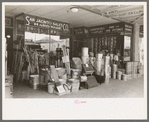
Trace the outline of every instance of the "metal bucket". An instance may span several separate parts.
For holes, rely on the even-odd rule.
[[[53,83],[48,83],[48,93],[51,93],[49,94],[54,93],[54,87],[55,87]]]
[[[127,75],[125,74],[122,75],[122,80],[127,81]]]

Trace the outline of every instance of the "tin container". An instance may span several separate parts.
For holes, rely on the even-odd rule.
[[[122,80],[125,81],[127,81],[127,75],[125,74],[122,75]]]

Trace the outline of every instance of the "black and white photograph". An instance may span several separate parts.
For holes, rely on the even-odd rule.
[[[8,120],[45,119],[129,119],[147,119],[147,2],[60,2],[3,2],[2,5],[2,62],[3,82],[2,80],[3,118]],[[72,115],[68,116],[68,110],[73,110]],[[31,114],[32,109],[38,113]],[[24,114],[26,110],[29,114]],[[89,115],[92,111],[92,117]],[[61,115],[57,112],[60,111]],[[125,110],[130,112],[124,112]]]

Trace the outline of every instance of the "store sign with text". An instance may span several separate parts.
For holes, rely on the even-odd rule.
[[[51,20],[38,17],[27,15],[25,17],[25,24],[29,26],[29,25],[38,27],[52,29],[61,31],[65,31],[69,32],[69,24],[65,23],[63,23]]]
[[[118,32],[118,33],[126,31],[129,32],[133,33],[132,32],[132,25],[126,24],[122,22],[121,23],[117,23],[106,25],[99,26],[95,27],[91,27],[89,30],[89,32],[91,35],[94,34],[92,35],[97,34],[102,34],[107,33]]]

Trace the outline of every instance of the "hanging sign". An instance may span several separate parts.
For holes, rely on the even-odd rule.
[[[82,28],[78,28],[74,29],[75,36],[76,35],[83,35],[84,33],[84,29]]]
[[[136,11],[132,10],[134,11],[122,12],[121,10],[121,12],[117,10],[112,11],[106,14],[113,16],[111,17],[123,17],[127,16],[132,15],[132,16],[142,14],[140,13],[144,13],[143,12],[142,8],[141,10],[134,10]],[[112,15],[113,14],[115,15]]]
[[[125,26],[125,31],[128,32],[132,32],[132,27],[133,29],[132,25],[128,24],[123,25]]]
[[[97,26],[99,27],[94,27],[89,29],[90,34],[101,34],[105,32],[105,27],[103,27]]]
[[[50,20],[42,18],[29,15],[26,15],[25,18],[25,24],[28,25],[40,27],[44,28],[48,28],[55,29],[61,31],[65,31],[69,32],[69,24],[55,21],[54,20]]]

